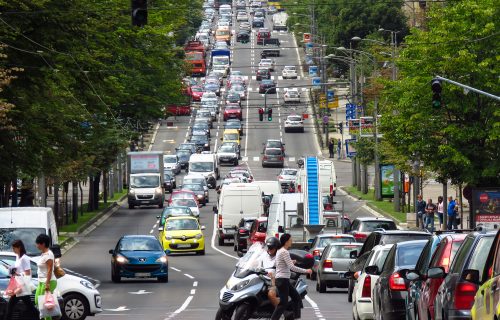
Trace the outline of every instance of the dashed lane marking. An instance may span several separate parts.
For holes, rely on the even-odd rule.
[[[186,273],[184,273],[185,276],[191,279],[194,279],[194,277]]]
[[[181,272],[181,270],[174,267],[170,267],[170,269],[176,271],[177,272]]]

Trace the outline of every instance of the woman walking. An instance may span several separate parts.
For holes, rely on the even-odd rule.
[[[16,259],[13,267],[11,272],[11,276],[24,276],[31,277],[31,271],[30,258],[26,254],[26,250],[24,244],[21,240],[15,240],[12,244],[12,250],[16,255]],[[31,300],[30,295],[21,296],[19,297],[14,295],[10,297],[6,312],[5,319],[11,319],[12,317],[13,310],[20,299],[26,306],[31,312],[34,318],[38,316],[38,311],[34,305]]]
[[[35,240],[37,247],[41,252],[41,256],[37,264],[38,268],[38,281],[39,281],[35,297],[35,303],[38,304],[38,300],[39,296],[43,296],[48,292],[53,293],[57,285],[57,281],[54,275],[54,266],[55,260],[54,255],[49,248],[50,242],[50,238],[44,234],[40,234]],[[51,320],[51,317],[45,317],[44,320]]]

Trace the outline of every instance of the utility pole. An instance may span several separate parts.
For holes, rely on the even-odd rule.
[[[375,177],[374,181],[375,187],[374,186],[375,193],[375,200],[378,201],[382,200],[381,190],[380,183],[380,169],[378,151],[378,98],[375,98],[374,103],[374,124],[375,128],[374,129],[374,163],[375,169],[374,167]]]

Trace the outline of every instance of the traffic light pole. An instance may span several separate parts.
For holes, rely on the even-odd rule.
[[[479,94],[484,95],[495,100],[500,101],[500,96],[497,96],[481,90],[477,89],[461,83],[439,76],[437,76],[433,79],[435,79],[453,84],[462,88],[467,91],[471,91]]]

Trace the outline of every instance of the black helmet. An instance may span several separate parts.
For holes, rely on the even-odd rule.
[[[268,250],[273,249],[279,249],[281,245],[280,246],[280,241],[275,237],[271,237],[266,240],[266,245],[268,249]]]

